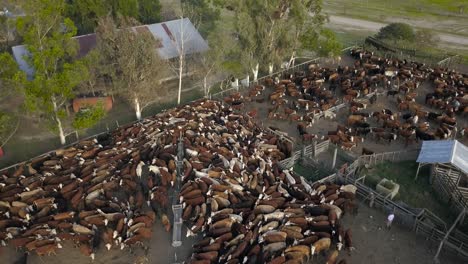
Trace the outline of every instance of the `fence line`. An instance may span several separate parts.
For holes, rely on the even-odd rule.
[[[414,233],[434,242],[440,243],[446,235],[447,229],[446,223],[429,210],[425,208],[413,208],[408,205],[397,203],[362,183],[363,177],[357,179],[357,172],[359,167],[367,164],[377,164],[386,161],[397,161],[408,160],[415,156],[416,149],[411,151],[400,151],[376,154],[374,155],[363,155],[350,164],[344,166],[337,172],[318,180],[312,183],[337,182],[347,184],[354,184],[357,188],[356,194],[363,202],[368,201],[373,193],[375,207],[387,213],[394,212],[395,216],[395,221]],[[445,249],[453,252],[463,257],[468,258],[468,235],[458,230],[454,230],[443,245]]]
[[[448,203],[452,205],[456,208],[459,213],[466,208],[468,208],[468,204],[466,203],[466,199],[462,192],[461,192],[453,181],[449,179],[450,169],[445,169],[438,165],[437,164],[432,172],[433,187],[434,186]]]
[[[359,161],[359,165],[367,165],[371,166],[379,164],[388,161],[395,162],[411,160],[416,160],[419,152],[419,149],[415,150],[407,150],[391,152],[378,153],[369,155],[363,155],[358,158]]]
[[[269,77],[287,72],[291,72],[295,71],[301,67],[305,67],[312,63],[319,61],[322,58],[315,58],[289,68],[277,72],[273,74],[261,77],[257,81],[265,79]],[[107,129],[103,131],[89,136],[84,138],[78,138],[74,141],[69,144],[64,145],[57,148],[67,148],[72,146],[83,140],[92,139],[109,132],[110,130],[108,126]],[[5,170],[15,168],[20,165],[30,160],[48,155],[55,151],[55,149],[37,155],[30,158],[2,168],[0,170]],[[209,99],[214,98],[219,99],[225,97],[223,96],[232,92],[237,91],[242,88],[236,87],[238,88],[230,88],[208,96]],[[199,84],[183,90],[184,91],[190,91],[204,88]],[[186,102],[184,103],[190,103],[201,99],[207,96],[202,96]],[[134,121],[122,125],[129,125],[130,125],[141,121],[135,119]],[[356,46],[349,46],[341,51],[344,52],[355,47]],[[117,127],[112,129],[117,129],[122,126],[121,124],[117,124]],[[257,82],[252,81],[248,84],[251,85]],[[219,83],[221,84],[225,81],[221,81]],[[160,111],[163,112],[164,110]]]

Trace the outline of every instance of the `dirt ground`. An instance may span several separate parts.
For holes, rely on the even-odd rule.
[[[357,216],[349,215],[344,216],[343,221],[344,227],[352,229],[353,239],[355,250],[349,255],[343,250],[340,254],[339,259],[345,258],[348,264],[405,264],[420,263],[425,264],[433,263],[433,258],[438,245],[414,235],[412,232],[398,226],[397,219],[390,230],[384,229],[386,215],[376,209],[372,209],[361,203]],[[22,252],[17,252],[11,247],[1,248],[1,263],[8,264],[18,263],[39,264],[60,264],[64,263],[71,264],[79,264],[92,263],[101,264],[110,263],[114,264],[147,263],[164,264],[175,263],[175,251],[171,244],[171,234],[164,231],[160,223],[155,223],[153,238],[146,244],[150,246],[146,255],[143,249],[137,248],[132,252],[113,249],[109,251],[101,247],[96,254],[96,258],[93,263],[89,257],[84,256],[70,244],[64,244],[64,248],[58,251],[56,256],[39,257],[33,254],[25,258]],[[191,246],[196,239],[184,239],[183,244],[177,252],[179,263],[183,262],[191,253]],[[443,250],[440,256],[441,264],[460,264],[467,263]],[[308,263],[325,263],[324,256],[316,256]]]
[[[183,237],[183,245],[176,250],[172,245],[172,231],[167,233],[160,222],[156,222],[153,228],[153,238],[145,244],[150,248],[146,252],[142,247],[137,247],[131,252],[126,249],[122,251],[118,249],[111,249],[109,252],[102,244],[96,253],[94,262],[92,262],[90,257],[87,257],[81,254],[78,248],[74,248],[73,243],[63,243],[63,249],[58,250],[56,255],[40,257],[35,254],[31,254],[25,258],[23,252],[17,252],[11,246],[5,247],[0,247],[0,263],[5,264],[18,264],[22,263],[33,264],[61,264],[66,262],[66,264],[83,264],[87,263],[104,264],[110,263],[115,264],[129,264],[134,263],[139,264],[150,263],[161,264],[182,262],[188,258],[191,254],[191,247],[196,239]],[[175,257],[177,253],[177,262]],[[185,234],[185,227],[183,233]]]
[[[438,245],[414,235],[414,233],[397,225],[397,218],[389,231],[385,227],[386,215],[380,211],[369,207],[361,203],[359,207],[359,211],[356,216],[348,215],[343,218],[343,224],[352,229],[353,239],[356,250],[352,251],[351,256],[341,251],[340,258],[345,258],[349,264],[389,264],[434,263],[433,258],[437,249]],[[439,258],[442,264],[461,264],[466,262],[442,250]]]

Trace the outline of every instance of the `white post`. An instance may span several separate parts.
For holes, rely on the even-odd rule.
[[[66,141],[66,140],[64,132],[60,118],[58,115],[58,112],[57,105],[55,97],[53,97],[51,98],[53,105],[55,117],[56,123],[57,121],[57,126],[59,131],[59,135],[60,141],[62,145],[65,145]]]
[[[135,105],[135,110],[137,119],[140,120],[141,118],[141,111],[139,102],[138,98],[135,97],[134,101]]]
[[[335,146],[334,150],[333,159],[332,165],[332,169],[335,168],[337,156],[337,149],[339,149]]]
[[[238,89],[239,85],[239,81],[238,78],[235,78],[233,82],[231,82],[231,87],[234,88]]]
[[[256,64],[256,65],[252,70],[254,76],[254,80],[252,81],[257,82],[259,69],[259,63]]]

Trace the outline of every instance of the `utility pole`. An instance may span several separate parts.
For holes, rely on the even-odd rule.
[[[173,228],[172,245],[176,250],[175,259],[175,263],[177,263],[177,248],[182,245],[181,237],[182,225],[183,221],[182,218],[183,206],[178,203],[178,195],[180,191],[180,182],[182,177],[183,171],[184,147],[182,136],[182,133],[178,141],[177,154],[176,167],[176,171],[177,175],[176,180],[174,184],[174,189],[172,205],[173,217],[174,217],[173,222]]]

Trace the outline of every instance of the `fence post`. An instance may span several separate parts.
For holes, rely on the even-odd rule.
[[[317,150],[316,152],[317,143],[315,140],[313,143],[313,155],[315,159],[317,154],[316,155]]]
[[[337,151],[338,149],[335,145],[334,151],[332,165],[331,167],[332,169],[335,168],[337,156]]]
[[[306,146],[304,145],[302,149],[301,156],[301,161],[303,161],[305,159],[306,155]]]

